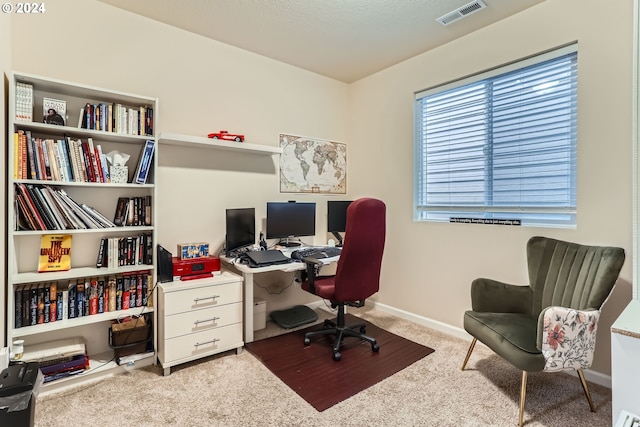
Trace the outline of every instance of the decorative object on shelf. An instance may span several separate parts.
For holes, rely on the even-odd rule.
[[[210,133],[208,134],[208,138],[215,139],[219,139],[239,142],[243,142],[245,138],[245,136],[241,134],[232,134],[225,130],[220,130],[219,132],[215,133]]]
[[[57,234],[53,235],[49,234],[41,236],[41,243],[39,261],[38,272],[61,271],[65,271],[71,269],[71,255],[72,235],[68,234],[60,235]]]
[[[127,183],[128,179],[128,167],[126,164],[131,155],[115,150],[106,154],[107,161],[111,164],[110,171],[110,177],[111,183]]]
[[[346,194],[346,175],[347,171],[346,156],[346,144],[313,138],[283,134],[279,135],[279,144],[283,151],[280,157],[280,193],[313,193],[336,194]]]
[[[66,101],[49,98],[45,97],[43,100],[43,122],[47,124],[59,125],[63,126],[65,125],[66,109]]]
[[[178,255],[180,259],[191,259],[209,257],[209,243],[205,242],[200,242],[198,243],[183,243],[177,245],[177,249]]]
[[[24,341],[23,339],[19,339],[13,341],[10,354],[11,360],[19,360],[23,357],[24,349]]]

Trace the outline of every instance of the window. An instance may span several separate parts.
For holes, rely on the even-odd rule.
[[[573,45],[439,87],[417,93],[415,104],[415,150],[414,189],[415,219],[421,221],[490,220],[520,220],[522,225],[576,227],[577,46]]]

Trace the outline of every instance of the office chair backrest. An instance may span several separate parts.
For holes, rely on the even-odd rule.
[[[361,198],[351,203],[347,211],[345,238],[336,271],[335,280],[335,296],[337,301],[353,301],[364,300],[378,291],[381,265],[385,241],[386,227],[386,206],[382,201],[371,198]]]
[[[611,247],[589,246],[542,237],[532,237],[527,244],[527,253],[529,270],[530,286],[533,292],[533,314],[538,315],[542,309],[551,306],[559,306],[577,309],[599,309],[610,293],[617,279],[625,258],[625,254],[623,248]]]

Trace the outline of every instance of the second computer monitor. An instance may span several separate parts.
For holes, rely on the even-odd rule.
[[[333,234],[338,240],[340,246],[342,243],[342,237],[340,234],[346,232],[346,225],[347,209],[352,201],[345,201],[329,200],[327,203],[327,231]]]
[[[227,256],[233,256],[235,253],[240,252],[255,243],[255,208],[240,208],[238,209],[226,209],[226,235],[225,244]]]
[[[304,236],[315,236],[315,227],[316,205],[314,202],[267,202],[266,221],[266,239],[281,239],[281,244],[288,245],[297,245],[298,243],[289,241],[288,239]]]

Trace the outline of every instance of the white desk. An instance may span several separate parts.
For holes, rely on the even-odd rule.
[[[234,263],[235,258],[230,258],[222,256],[220,258],[223,263],[242,274],[244,281],[244,343],[252,342],[254,334],[253,327],[253,306],[254,284],[254,274],[277,271],[286,272],[292,272],[305,270],[307,265],[303,262],[294,262],[254,268],[244,264]],[[329,264],[337,261],[340,257],[333,257],[320,260],[325,264]],[[282,250],[283,253],[287,254],[287,250]]]

